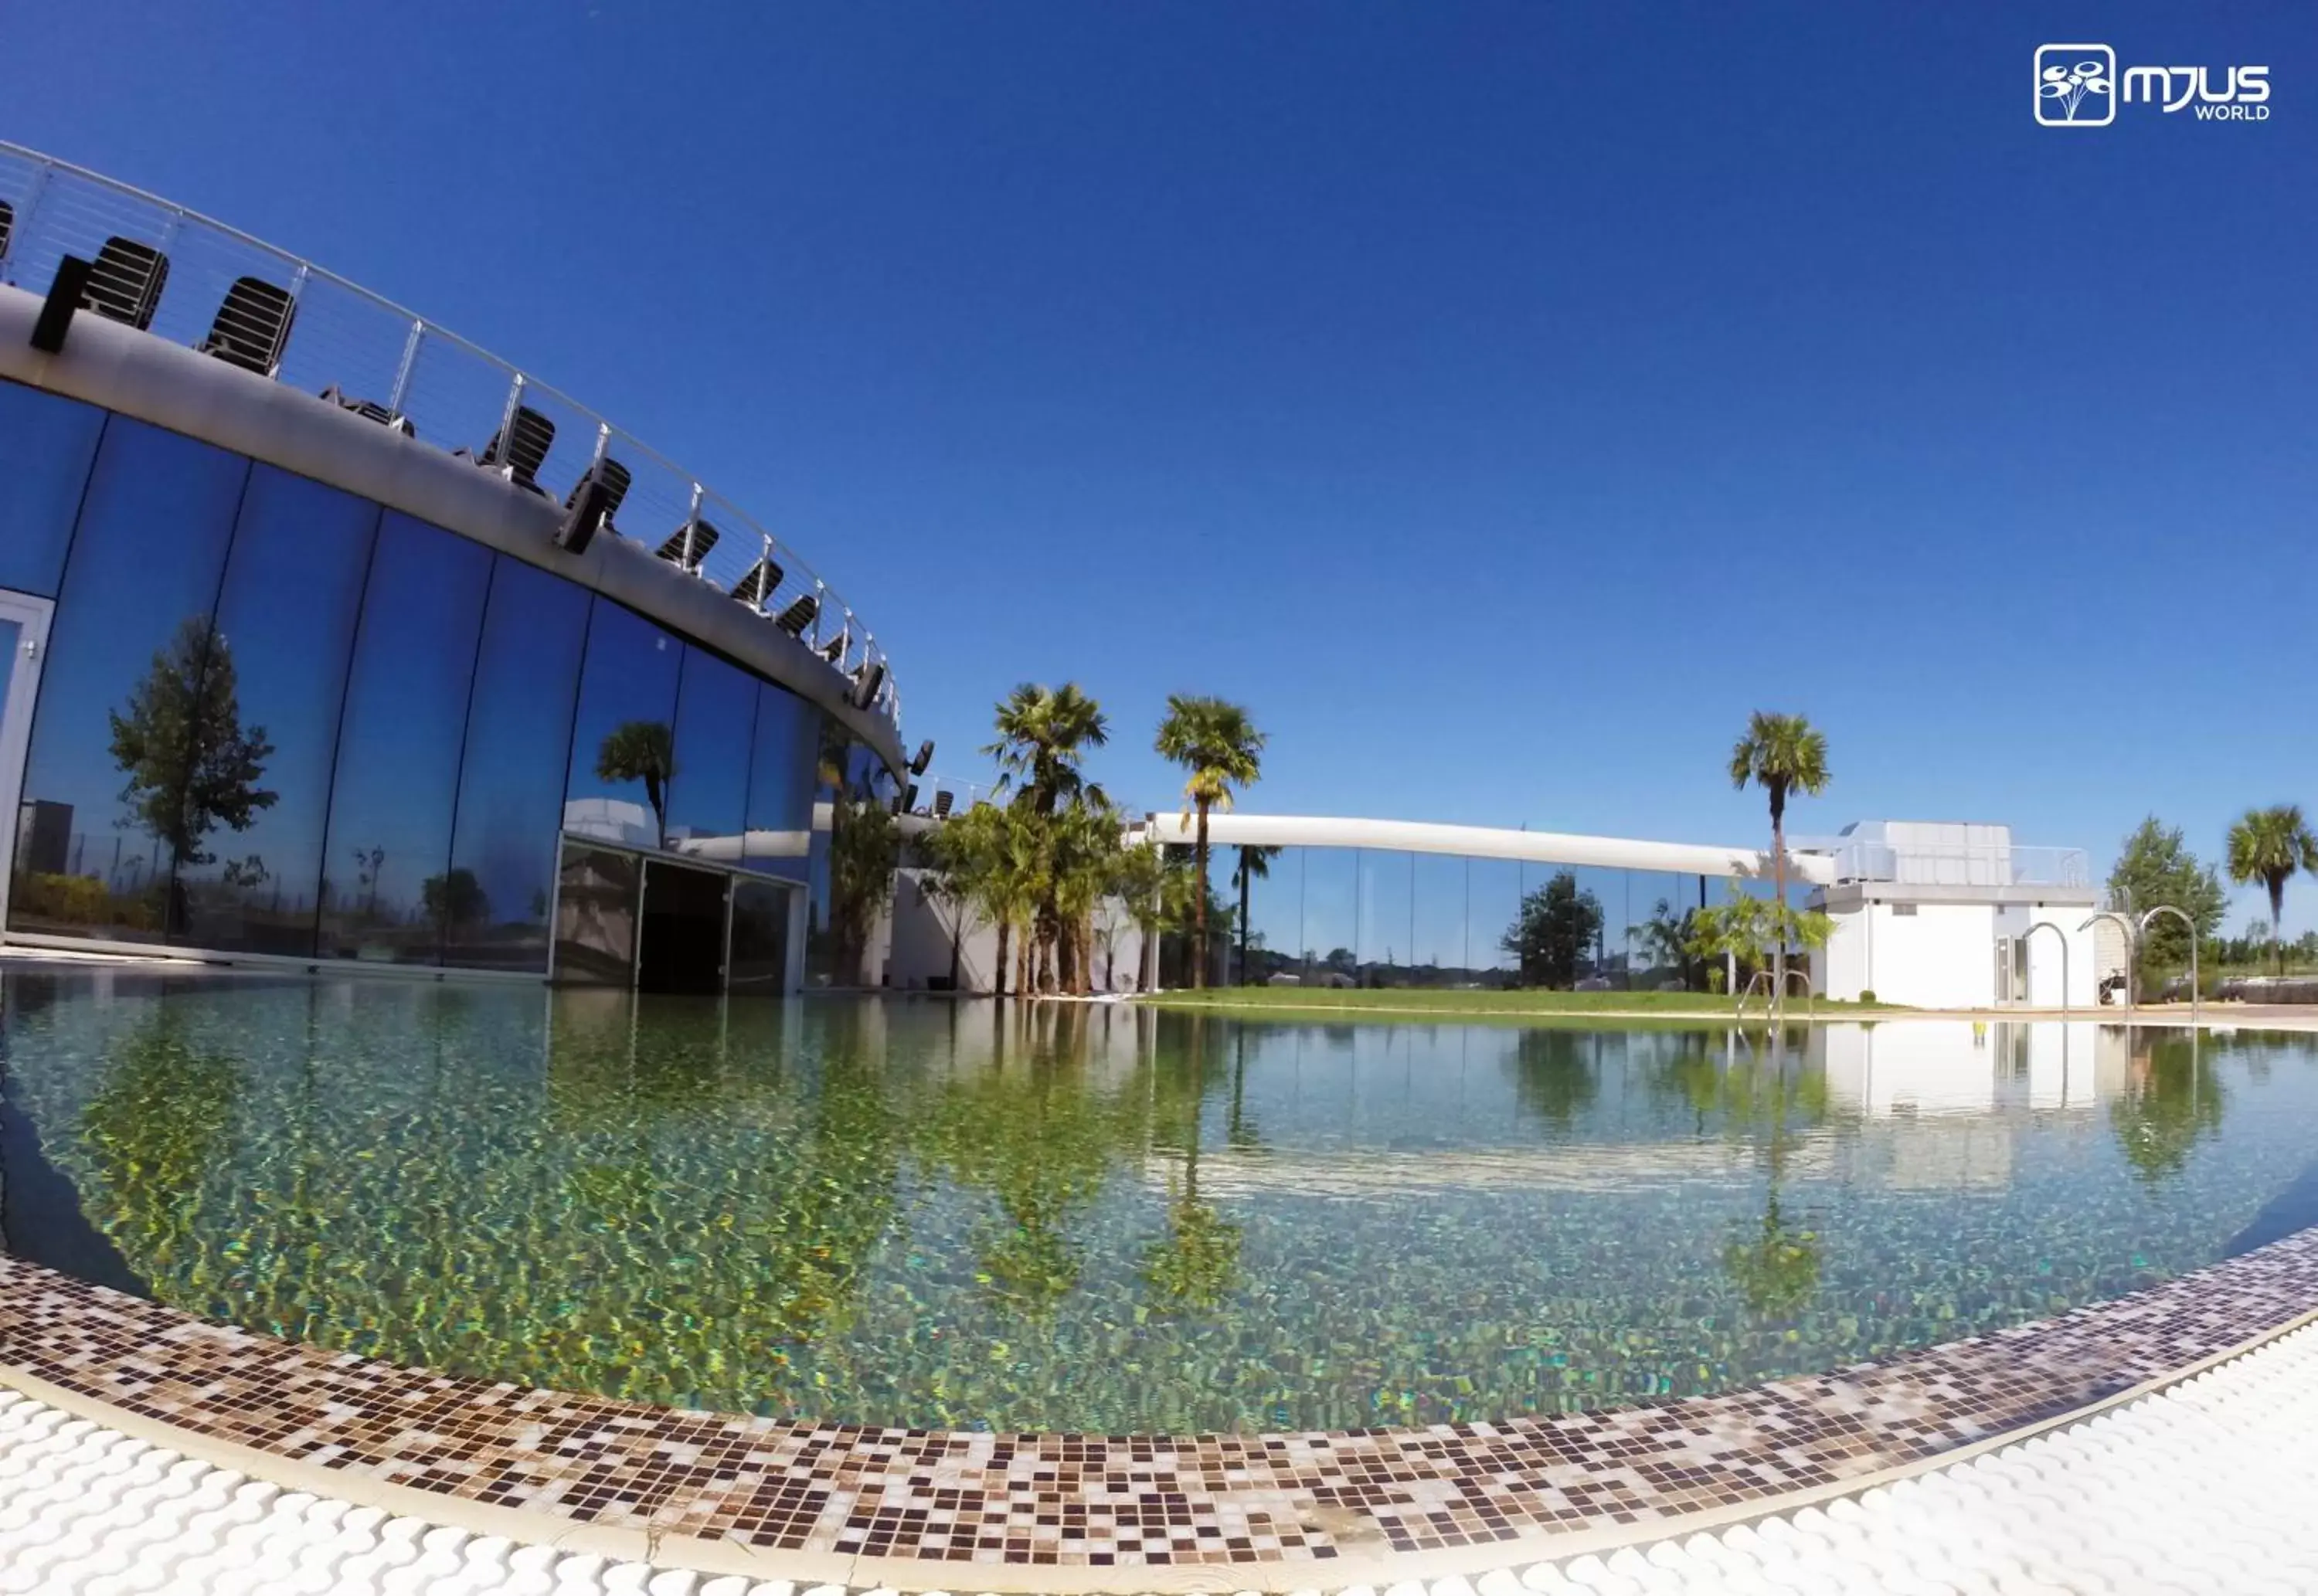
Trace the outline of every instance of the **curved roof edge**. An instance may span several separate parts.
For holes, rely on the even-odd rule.
[[[553,543],[562,514],[556,504],[441,450],[267,378],[95,315],[76,315],[63,353],[50,356],[29,346],[42,300],[26,291],[0,285],[0,377],[123,414],[318,480],[437,525],[588,587],[806,698],[847,726],[897,775],[906,763],[895,723],[850,703],[849,682],[804,643],[631,540],[606,533],[574,556]]]
[[[1364,848],[1738,878],[1767,878],[1773,874],[1770,850],[1642,840],[1438,823],[1351,818],[1259,815],[1211,812],[1208,827],[1211,846],[1267,846]],[[1789,851],[1787,874],[1797,884],[1828,884],[1834,881],[1834,860]],[[1179,813],[1163,812],[1150,816],[1150,829],[1160,842],[1188,845],[1193,840],[1195,824]]]

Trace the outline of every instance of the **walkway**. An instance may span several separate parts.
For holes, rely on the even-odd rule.
[[[2024,1596],[2032,1592],[2222,1592],[2287,1596],[2318,1588],[2318,1524],[2310,1482],[2318,1476],[2318,1325],[2308,1326],[2175,1387],[2061,1430],[1827,1504],[1678,1539],[1485,1574],[1354,1590],[1352,1596],[1520,1596],[1525,1592],[1635,1596],[1654,1592],[1893,1592],[1897,1596]],[[800,1596],[795,1583],[716,1578],[484,1536],[292,1491],[189,1458],[0,1388],[0,1592],[132,1592],[535,1593],[650,1592],[651,1596]],[[843,1587],[822,1584],[801,1596],[844,1596]]]

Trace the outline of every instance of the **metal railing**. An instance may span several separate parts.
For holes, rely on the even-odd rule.
[[[1981,846],[1844,840],[1807,851],[1831,853],[1837,881],[1965,886],[2044,885],[2072,888],[2085,888],[2089,883],[2088,854],[2078,848],[2008,844]]]
[[[0,203],[8,209],[0,282],[45,294],[63,257],[95,260],[112,239],[152,248],[166,259],[149,333],[195,348],[213,339],[220,310],[239,279],[255,278],[288,295],[294,309],[271,374],[288,386],[323,395],[445,450],[481,459],[492,439],[509,436],[519,408],[553,425],[553,440],[531,476],[544,494],[564,503],[593,464],[608,458],[627,469],[631,480],[606,530],[658,551],[667,543],[695,552],[714,527],[715,542],[687,564],[699,578],[730,594],[768,561],[780,577],[750,604],[769,624],[804,598],[813,599],[813,618],[797,634],[857,684],[882,667],[881,682],[869,706],[899,725],[899,696],[890,663],[862,620],[797,552],[687,471],[566,395],[454,333],[322,268],[225,225],[117,181],[0,140]]]

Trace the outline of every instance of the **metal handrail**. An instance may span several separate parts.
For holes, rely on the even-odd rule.
[[[1839,839],[1832,846],[1811,850],[1831,854],[1837,880],[1936,885],[1994,886],[2040,885],[2082,888],[2089,884],[2089,856],[2080,848],[2039,845],[2005,844],[1995,845],[1905,843]]]
[[[814,599],[814,619],[801,640],[827,654],[832,669],[858,679],[876,666],[885,677],[869,707],[899,726],[899,692],[889,659],[853,609],[795,550],[660,453],[563,393],[462,336],[337,274],[232,227],[103,175],[0,139],[0,196],[15,212],[0,264],[0,281],[44,292],[62,256],[94,257],[110,237],[148,245],[169,258],[151,332],[200,347],[236,278],[255,275],[291,295],[295,316],[272,375],[313,393],[334,389],[349,406],[363,400],[435,446],[481,454],[487,438],[507,438],[518,405],[554,423],[554,441],[535,478],[543,492],[560,500],[606,454],[629,470],[632,480],[615,520],[642,530],[627,534],[652,548],[677,535],[689,551],[696,528],[714,525],[719,540],[697,562],[696,575],[729,594],[765,559],[781,569],[781,580],[750,606],[768,622],[803,598]]]

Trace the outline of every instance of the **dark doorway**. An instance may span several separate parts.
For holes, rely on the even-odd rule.
[[[732,919],[730,990],[736,994],[747,993],[778,996],[786,989],[790,892],[799,889],[762,880],[735,879]]]
[[[645,864],[640,955],[637,969],[637,988],[643,991],[714,993],[723,991],[727,876],[652,859]]]

